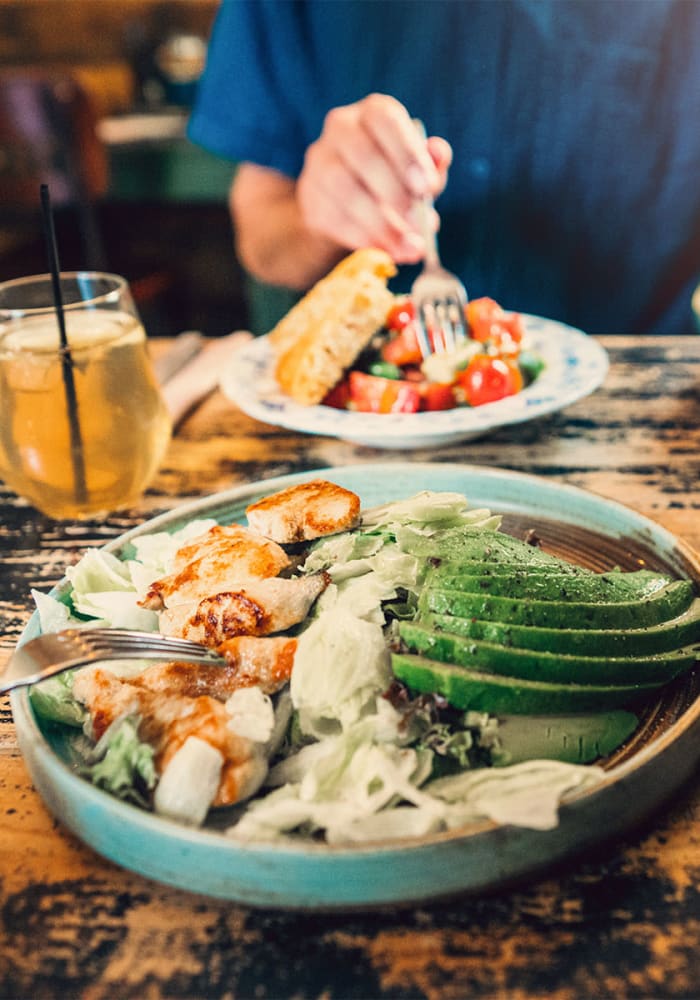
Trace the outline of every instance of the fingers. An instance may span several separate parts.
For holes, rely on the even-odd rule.
[[[425,249],[415,209],[416,199],[426,193],[438,194],[445,186],[451,155],[449,144],[434,137],[427,143],[420,135],[404,106],[387,95],[374,94],[355,104],[334,109],[327,115],[321,137],[309,147],[297,187],[298,202],[306,225],[349,248],[372,245],[385,249],[398,262],[412,262],[420,259]]]
[[[453,156],[452,148],[447,141],[437,136],[427,138],[427,148],[435,166],[438,177],[438,187],[431,191],[434,198],[443,191],[446,184],[448,172],[452,162]]]
[[[435,165],[429,153],[425,140],[404,107],[391,96],[375,94],[360,102],[362,122],[383,155],[386,163],[406,192],[413,197],[420,197],[433,190],[437,182]]]

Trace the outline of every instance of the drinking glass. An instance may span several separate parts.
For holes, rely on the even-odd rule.
[[[171,421],[150,363],[145,332],[125,278],[100,272],[72,272],[59,275],[65,333],[63,342],[51,274],[30,276],[0,283],[0,479],[44,513],[56,519],[83,518],[136,503],[156,471],[170,439]]]

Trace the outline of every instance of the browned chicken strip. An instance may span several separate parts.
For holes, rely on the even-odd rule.
[[[162,633],[192,640],[216,649],[224,641],[237,636],[264,636],[283,631],[304,620],[314,602],[330,582],[330,578],[326,572],[293,579],[275,578],[256,581],[234,590],[215,593],[198,602],[169,607],[160,614],[159,626]]]
[[[248,506],[246,512],[250,527],[257,532],[282,544],[291,544],[351,529],[359,524],[360,512],[360,499],[356,494],[331,482],[323,480],[315,480],[288,488],[266,497]]]
[[[158,775],[162,774],[171,759],[191,735],[208,743],[221,754],[223,761],[219,787],[212,805],[230,805],[245,798],[256,790],[260,774],[260,753],[249,739],[237,735],[228,725],[230,718],[222,702],[205,695],[194,697],[149,690],[130,681],[122,680],[104,668],[94,667],[79,672],[74,679],[73,694],[90,712],[95,740],[99,738],[118,717],[129,712],[139,715],[139,738],[153,747],[155,754],[154,762]]]
[[[273,541],[240,525],[216,526],[179,549],[176,554],[173,573],[153,582],[144,598],[139,602],[142,606],[153,610],[190,601],[200,600],[207,595],[238,588],[246,581],[274,577],[289,565],[289,558],[281,547]]]
[[[237,636],[224,642],[217,649],[228,661],[225,666],[176,662],[153,665],[131,680],[132,684],[154,691],[159,691],[191,697],[206,695],[224,701],[236,690],[244,687],[259,686],[266,695],[275,693],[290,680],[297,642],[296,638]]]

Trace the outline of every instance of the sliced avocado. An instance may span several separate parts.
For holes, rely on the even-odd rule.
[[[693,586],[690,581],[680,580],[670,583],[655,593],[639,600],[604,603],[550,601],[519,599],[461,592],[456,590],[424,588],[419,599],[419,614],[432,613],[444,614],[467,618],[471,617],[522,625],[534,625],[558,628],[606,629],[633,628],[655,625],[681,614],[689,608],[693,598]]]
[[[611,686],[564,684],[534,681],[483,673],[452,664],[441,663],[416,654],[393,653],[392,666],[395,675],[414,691],[425,693],[439,692],[455,707],[462,710],[474,710],[495,714],[542,715],[603,711],[626,706],[640,697],[647,696],[659,688],[659,684],[643,684]]]
[[[552,628],[522,625],[439,614],[428,614],[421,618],[421,623],[428,627],[509,647],[594,656],[652,655],[700,641],[700,598],[696,598],[682,615],[655,626],[627,629],[594,629]]]
[[[496,530],[463,525],[445,529],[434,535],[424,535],[412,531],[402,532],[399,543],[402,550],[421,557],[460,563],[471,560],[489,564],[545,565],[562,566],[561,560],[537,547]]]
[[[587,576],[577,576],[565,573],[548,573],[535,576],[515,573],[499,576],[475,576],[464,572],[446,573],[438,570],[428,575],[425,585],[429,588],[452,589],[472,593],[481,593],[514,598],[526,597],[539,600],[554,600],[564,602],[581,601],[592,603],[640,600],[660,590],[672,581],[669,577],[649,571],[592,573]]]
[[[496,736],[496,746],[492,755],[495,766],[503,766],[527,760],[542,759],[553,759],[576,764],[586,764],[607,756],[620,746],[637,728],[638,720],[634,714],[620,710],[590,714],[555,716],[507,716],[499,718],[499,724]]]
[[[399,624],[399,634],[409,650],[441,662],[457,664],[484,672],[534,680],[567,683],[608,685],[638,683],[666,683],[679,673],[692,667],[700,656],[700,643],[651,656],[596,657],[563,653],[519,649],[433,630],[424,626],[418,621],[404,621]]]
[[[468,559],[457,562],[444,559],[433,559],[433,564],[426,575],[426,579],[433,585],[442,584],[445,580],[461,575],[483,578],[516,578],[522,581],[550,576],[581,577],[589,578],[597,575],[597,571],[574,564],[558,560],[532,564],[505,562],[492,563],[478,559]],[[620,572],[614,569],[609,572]]]

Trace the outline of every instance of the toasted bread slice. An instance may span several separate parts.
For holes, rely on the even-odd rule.
[[[360,509],[360,498],[354,493],[326,480],[315,480],[285,489],[264,498],[248,506],[246,510],[249,525],[253,531],[281,544],[291,544],[351,529],[359,523]]]
[[[320,402],[339,380],[384,321],[393,301],[393,296],[387,287],[387,281],[397,270],[390,256],[376,247],[355,251],[343,260],[308,292],[268,335],[276,356],[275,375],[283,391],[303,405],[314,405]]]

